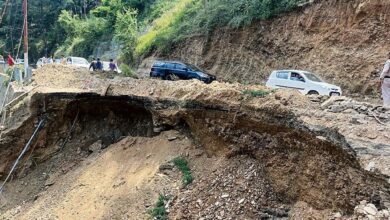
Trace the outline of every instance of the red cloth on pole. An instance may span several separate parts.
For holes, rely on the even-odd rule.
[[[11,55],[8,55],[8,64],[9,66],[13,66],[14,64],[14,60]]]

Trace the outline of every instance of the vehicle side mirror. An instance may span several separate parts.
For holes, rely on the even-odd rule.
[[[188,71],[188,68],[183,68],[184,71]]]

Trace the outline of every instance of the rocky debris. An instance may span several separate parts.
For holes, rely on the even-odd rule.
[[[222,165],[217,170],[211,171],[209,176],[204,175],[191,184],[188,191],[183,191],[174,202],[170,215],[175,219],[192,219],[194,218],[207,220],[210,219],[252,219],[275,218],[287,218],[290,207],[279,202],[284,199],[277,196],[270,185],[264,177],[266,176],[263,164],[247,156],[239,156],[231,159],[231,163]]]
[[[98,152],[102,150],[103,148],[102,140],[99,140],[97,141],[90,146],[89,147],[88,149],[90,153]]]
[[[327,111],[334,113],[338,113],[345,112],[349,110],[356,113],[372,117],[376,117],[382,120],[389,121],[390,117],[390,111],[383,107],[369,103],[363,102],[359,102],[351,98],[340,96],[333,96],[321,104],[321,108]],[[361,118],[356,117],[351,120],[351,123],[356,124],[362,124]]]
[[[169,141],[173,141],[179,138],[175,136],[173,137],[168,137],[167,140]]]
[[[127,182],[123,179],[125,178],[120,178],[119,180],[115,182],[113,186],[112,186],[114,189],[119,187],[125,184]]]
[[[339,96],[333,96],[329,98],[326,101],[322,102],[321,107],[325,109],[326,108],[327,108],[337,102],[343,101],[347,99],[347,97]]]
[[[174,169],[174,164],[172,162],[168,162],[166,163],[165,163],[161,165],[160,164],[159,171],[160,172],[165,174],[167,171],[170,171]]]
[[[375,205],[371,203],[367,203],[367,201],[361,201],[359,205],[355,207],[353,216],[351,219],[373,220],[386,220],[390,219],[390,213],[388,209],[378,210],[376,206]]]
[[[51,178],[50,178],[45,182],[44,186],[45,184],[45,187],[47,187],[51,186],[55,184],[55,180]]]
[[[308,99],[312,102],[318,103],[322,103],[329,99],[329,96],[317,95],[307,95]]]

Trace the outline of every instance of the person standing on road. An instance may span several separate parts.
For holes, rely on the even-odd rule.
[[[382,72],[380,76],[380,85],[382,92],[383,101],[384,103],[384,107],[389,108],[390,108],[390,51],[388,54],[388,59],[385,64]]]
[[[103,69],[103,64],[100,60],[100,58],[97,58],[96,67],[96,68],[98,71],[102,71]]]
[[[91,70],[91,67],[93,71],[96,71],[97,67],[97,63],[95,59],[96,58],[92,58],[92,61],[89,67],[89,70]]]
[[[113,59],[110,59],[109,67],[110,71],[117,71],[117,65],[115,64]]]

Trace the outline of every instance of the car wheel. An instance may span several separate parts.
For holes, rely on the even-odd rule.
[[[308,95],[319,95],[319,92],[312,90],[308,92]]]
[[[332,92],[331,91],[330,96],[340,96],[341,94],[337,92]]]

